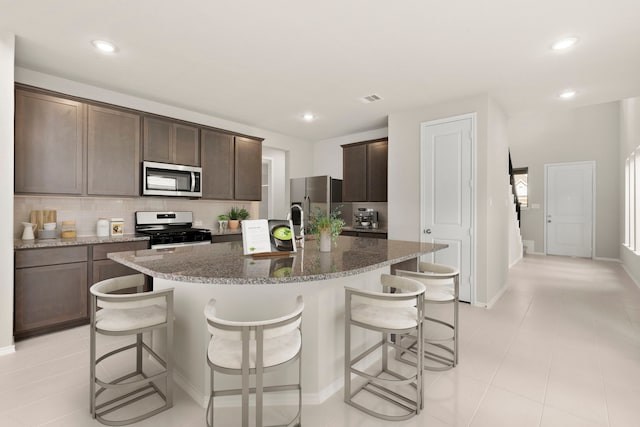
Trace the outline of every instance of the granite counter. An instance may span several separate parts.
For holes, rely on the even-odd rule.
[[[234,242],[163,249],[122,252],[109,254],[109,258],[154,278],[194,283],[237,284],[273,284],[314,281],[345,277],[358,274],[416,258],[421,255],[443,249],[445,245],[403,241],[373,239],[339,236],[331,252],[327,253],[319,252],[317,242],[313,240],[305,241],[305,248],[288,256],[269,259],[255,259],[250,256],[243,256],[242,242]]]
[[[380,291],[379,279],[381,274],[390,272],[393,265],[414,260],[422,255],[442,249],[447,246],[412,242],[340,236],[330,253],[319,253],[317,241],[307,240],[304,249],[285,258],[257,259],[243,255],[241,242],[234,242],[177,248],[133,251],[109,254],[109,258],[153,277],[154,289],[174,288],[175,323],[174,328],[174,378],[177,384],[204,407],[208,398],[210,387],[206,354],[209,337],[203,312],[204,307],[211,298],[216,298],[219,315],[224,318],[241,321],[279,317],[293,309],[297,295],[303,296],[305,307],[302,318],[303,348],[302,366],[303,402],[309,404],[320,404],[343,386],[344,352],[344,286]],[[354,350],[371,344],[380,338],[353,328],[351,337]],[[298,369],[293,366],[281,373],[273,373],[278,379],[295,378]],[[279,404],[295,403],[298,399],[294,394],[280,396]],[[221,377],[220,387],[238,386],[232,378]],[[159,351],[163,351],[163,342],[154,339],[154,347]]]
[[[60,238],[50,239],[40,239],[28,240],[14,239],[14,250],[42,248],[49,248],[71,246],[91,245],[109,243],[129,242],[149,240],[149,236],[141,236],[134,234],[126,234],[122,236],[107,237],[89,236],[80,236],[76,238],[64,239]]]

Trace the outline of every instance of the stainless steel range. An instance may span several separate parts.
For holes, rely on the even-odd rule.
[[[135,227],[136,233],[144,235],[150,236],[151,249],[156,249],[176,247],[191,245],[198,245],[211,244],[211,232],[206,229],[196,228],[192,227],[193,221],[193,213],[188,211],[164,212],[138,211],[135,215]]]

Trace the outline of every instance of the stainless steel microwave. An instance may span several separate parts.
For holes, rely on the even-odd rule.
[[[142,195],[149,196],[169,196],[202,197],[201,183],[202,171],[201,167],[188,166],[145,161],[142,165]]]

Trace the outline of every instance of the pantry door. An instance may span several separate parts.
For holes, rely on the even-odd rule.
[[[443,120],[423,123],[421,127],[421,157],[422,165],[421,192],[422,242],[447,244],[448,248],[423,257],[424,261],[439,263],[457,267],[460,271],[460,301],[474,302],[473,246],[473,218],[472,213],[474,197],[473,190],[474,170],[473,165],[474,127],[475,115],[466,115]]]

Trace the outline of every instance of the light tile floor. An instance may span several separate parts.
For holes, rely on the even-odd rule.
[[[508,290],[491,310],[462,305],[460,325],[460,365],[452,371],[427,374],[425,410],[421,415],[405,422],[389,423],[372,418],[344,404],[340,391],[321,405],[303,407],[303,425],[307,427],[368,426],[488,426],[492,427],[529,426],[640,426],[640,291],[617,263],[558,257],[527,256],[510,271]],[[91,427],[99,424],[90,418],[88,411],[88,328],[82,327],[17,343],[17,353],[0,357],[0,426],[22,427],[30,426]],[[199,427],[204,425],[204,410],[177,388],[174,408],[139,424],[143,426]],[[223,415],[220,426],[237,425],[233,417]],[[103,366],[104,374],[108,376],[113,367]]]

